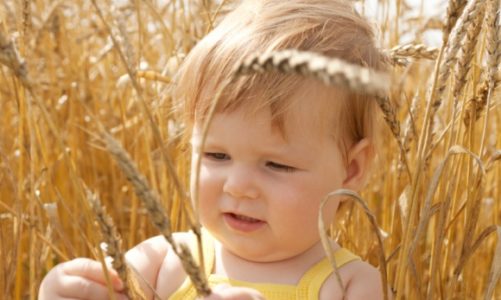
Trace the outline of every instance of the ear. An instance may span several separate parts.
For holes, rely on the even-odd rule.
[[[346,169],[346,177],[343,183],[343,188],[352,189],[350,190],[358,191],[363,188],[369,173],[370,168],[374,159],[375,152],[373,144],[370,139],[365,138],[353,145],[350,149],[348,153],[348,157]]]

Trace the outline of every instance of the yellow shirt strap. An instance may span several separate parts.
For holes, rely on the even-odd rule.
[[[298,284],[297,288],[297,299],[318,299],[319,295],[320,289],[327,278],[334,271],[328,259],[324,258],[321,262],[318,263],[306,272],[303,276]],[[352,261],[356,260],[360,260],[360,257],[354,254],[348,250],[344,248],[340,248],[334,252],[334,258],[338,269],[344,265]]]

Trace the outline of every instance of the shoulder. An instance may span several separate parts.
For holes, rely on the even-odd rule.
[[[137,245],[126,253],[126,257],[127,261],[139,275],[141,277],[139,282],[150,299],[153,294],[151,288],[155,289],[157,293],[162,292],[158,290],[167,288],[170,291],[170,286],[175,285],[179,281],[178,285],[173,287],[174,291],[180,285],[186,276],[179,260],[173,252],[170,245],[163,236],[159,235],[146,240]],[[192,234],[185,232],[179,232],[173,234],[174,239],[180,243],[190,243],[192,240]],[[157,282],[168,283],[161,285]],[[166,276],[169,280],[165,281]]]
[[[368,263],[363,261],[358,261],[353,263],[352,268],[353,273],[345,288],[345,295],[347,300],[354,299],[383,299],[383,293],[381,277],[380,271]]]
[[[159,235],[148,239],[140,243],[131,249],[126,253],[126,257],[129,262],[133,264],[138,266],[142,263],[158,262],[159,258],[163,258],[171,247],[169,243],[165,239],[162,235]],[[174,239],[179,242],[189,242],[191,239],[191,234],[186,232],[179,232],[173,234]]]
[[[187,277],[187,275],[183,268],[182,262],[173,251],[168,251],[160,265],[157,278],[156,279],[156,290],[161,299],[165,299],[172,295],[182,284]],[[195,242],[195,235],[188,232],[179,232],[174,234],[174,238],[177,243],[186,243],[188,246]]]
[[[349,300],[368,299],[383,299],[383,293],[380,272],[374,267],[368,263],[363,261],[353,261],[340,268],[339,273],[343,282],[344,287],[345,299]],[[333,272],[326,280],[322,286],[320,292],[320,299],[342,299],[342,291]]]

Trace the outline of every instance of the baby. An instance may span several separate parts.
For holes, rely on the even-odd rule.
[[[321,200],[330,192],[340,188],[360,190],[365,182],[375,153],[377,105],[374,99],[339,88],[328,87],[318,82],[296,75],[286,75],[275,72],[240,77],[225,89],[208,131],[206,142],[202,145],[202,127],[215,93],[232,74],[236,64],[252,53],[288,49],[311,51],[381,71],[385,71],[385,62],[375,45],[373,32],[367,21],[355,12],[348,0],[249,0],[242,3],[192,50],[185,61],[178,77],[176,98],[181,99],[185,123],[191,135],[192,161],[201,160],[198,213],[203,228],[205,268],[213,293],[209,299],[343,299],[382,299],[382,286],[379,271],[333,241],[331,243],[343,286],[339,284],[322,246],[317,225]],[[196,293],[179,260],[162,236],[146,240],[127,253],[127,260],[142,276],[162,299],[195,299]],[[49,272],[40,288],[40,299],[108,299],[108,293],[100,263],[89,259],[80,258],[59,265]],[[343,199],[331,199],[326,206],[323,216],[327,223],[333,222],[338,208]],[[196,248],[194,236],[189,233],[176,233],[175,239]],[[112,281],[118,300],[123,298],[121,280],[112,272]],[[191,187],[193,194],[195,167],[193,162]],[[152,299],[154,294],[145,286],[148,298]],[[202,157],[197,157],[198,150],[202,147]]]

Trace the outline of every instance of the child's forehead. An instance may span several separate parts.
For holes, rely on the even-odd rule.
[[[347,96],[346,92],[340,88],[328,87],[321,83],[314,80],[306,79],[300,82],[280,98],[277,97],[279,103],[272,105],[262,98],[258,90],[253,100],[263,103],[256,105],[243,105],[242,109],[247,111],[250,116],[264,109],[271,111],[271,117],[272,125],[282,131],[287,135],[290,131],[305,130],[317,132],[327,130],[332,133],[333,128],[343,109]]]
[[[265,122],[262,116],[264,112],[270,116],[266,120],[273,130],[281,134],[286,140],[294,135],[303,135],[305,134],[330,137],[330,138],[340,136],[338,131],[342,126],[335,121],[338,119],[343,107],[343,101],[346,101],[346,92],[340,89],[328,87],[317,81],[305,79],[299,82],[293,87],[286,91],[276,91],[273,93],[256,88],[246,93],[244,100],[240,99],[228,100],[216,110],[216,113],[231,113],[236,111],[240,112],[243,119],[251,126],[257,122]],[[206,115],[201,118],[196,118],[194,123],[199,125],[203,123],[200,119],[204,119]]]

